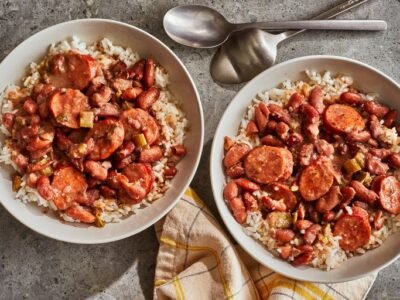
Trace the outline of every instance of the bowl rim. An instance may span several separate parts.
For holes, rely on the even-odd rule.
[[[100,18],[92,18],[88,19],[76,19],[55,24],[45,28],[31,35],[20,43],[10,51],[10,53],[1,61],[0,66],[4,63],[3,62],[10,58],[16,50],[27,46],[35,36],[40,35],[64,26],[76,23],[92,23],[99,22],[117,25],[127,28],[145,36],[159,45],[172,56],[175,61],[182,69],[185,75],[188,79],[193,89],[196,100],[197,108],[199,112],[200,122],[199,126],[200,132],[199,142],[200,148],[196,156],[193,169],[192,169],[187,177],[187,182],[182,188],[178,196],[163,210],[158,213],[155,217],[144,223],[141,226],[133,228],[127,233],[113,237],[91,240],[90,241],[78,240],[68,237],[64,238],[37,228],[33,228],[30,223],[20,218],[6,207],[2,202],[7,200],[0,201],[3,207],[16,219],[30,229],[39,234],[55,240],[76,244],[102,244],[121,240],[142,232],[157,222],[167,214],[177,203],[190,185],[190,184],[194,177],[200,162],[204,140],[204,115],[200,96],[194,81],[186,67],[180,59],[169,47],[156,37],[140,28],[124,22]]]
[[[275,65],[270,68],[265,70],[246,83],[234,96],[222,115],[214,135],[222,129],[222,120],[227,112],[240,98],[240,93],[249,87],[252,82],[262,77],[267,73],[273,73],[277,69],[283,66],[302,61],[321,59],[334,60],[351,63],[368,69],[376,73],[400,89],[400,84],[389,76],[374,67],[360,61],[346,57],[334,55],[306,55],[287,60]],[[275,272],[299,281],[310,281],[303,277],[282,273],[279,269],[271,267],[255,255],[252,252],[251,247],[242,242],[237,235],[235,230],[229,224],[225,218],[222,207],[227,205],[226,204],[222,197],[220,187],[216,180],[212,170],[215,163],[220,163],[220,161],[216,161],[216,159],[220,154],[216,152],[217,144],[221,142],[214,139],[212,145],[210,155],[210,163],[209,167],[212,190],[215,202],[222,220],[223,220],[225,226],[236,242],[254,259],[261,264]],[[358,279],[377,272],[390,265],[400,257],[400,249],[396,255],[385,263],[369,271],[369,272],[358,275],[350,276],[343,280],[339,279],[335,280],[324,279],[316,280],[312,280],[312,282],[321,283],[336,283],[345,282]],[[265,247],[264,251],[270,252]],[[233,218],[231,214],[227,218]],[[328,270],[326,274],[330,274]],[[258,242],[255,239],[254,242]],[[282,259],[282,263],[285,263]]]

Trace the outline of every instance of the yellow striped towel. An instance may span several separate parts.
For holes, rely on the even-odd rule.
[[[350,282],[335,284],[320,284],[296,281],[280,275],[257,263],[239,248],[234,246],[214,217],[192,189],[188,189],[185,194],[172,211],[162,220],[156,224],[156,231],[160,244],[155,275],[154,299],[160,300],[167,299],[268,299],[339,299],[353,300],[364,299],[377,275],[370,275],[364,278]]]

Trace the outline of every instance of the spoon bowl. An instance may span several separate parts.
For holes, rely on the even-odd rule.
[[[170,9],[165,15],[163,21],[163,25],[166,32],[171,39],[186,46],[198,48],[210,48],[218,46],[225,42],[234,28],[234,25],[230,23],[217,11],[209,7],[197,5],[182,5]]]
[[[284,34],[271,34],[258,29],[249,29],[244,31],[234,33],[224,45],[217,50],[211,62],[210,71],[213,78],[218,82],[234,84],[240,83],[248,81],[266,69],[274,65],[277,54],[277,44],[285,38]]]

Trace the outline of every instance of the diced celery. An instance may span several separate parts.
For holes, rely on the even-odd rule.
[[[101,217],[102,210],[98,208],[96,208],[95,215],[95,226],[98,227],[104,227],[104,222]]]
[[[139,134],[134,136],[133,135],[133,140],[136,147],[141,148],[147,145],[147,141],[144,135],[145,134]]]
[[[15,174],[12,179],[12,190],[15,192],[19,190],[21,186],[22,182],[22,177],[16,174]]]
[[[364,172],[362,171],[357,173],[355,179],[359,181],[365,185],[367,187],[371,186],[372,178],[369,172]]]
[[[365,167],[365,156],[362,152],[358,151],[356,155],[355,154],[354,158],[357,162],[360,167],[363,168]]]
[[[52,175],[54,171],[52,167],[53,166],[48,166],[41,171],[41,172],[44,176],[48,176]]]
[[[80,127],[88,128],[92,128],[93,127],[94,119],[94,113],[91,111],[81,111],[80,114]]]
[[[349,160],[345,161],[344,165],[343,165],[348,174],[352,174],[357,172],[361,170],[362,169],[361,167],[355,158],[351,158],[353,159],[347,159]]]

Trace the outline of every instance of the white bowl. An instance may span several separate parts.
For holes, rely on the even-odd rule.
[[[187,70],[177,56],[165,45],[153,36],[138,28],[127,24],[110,20],[94,19],[76,20],[59,24],[46,29],[30,37],[13,50],[3,61],[0,65],[0,91],[12,83],[18,84],[25,73],[27,67],[32,62],[39,61],[45,54],[50,44],[75,36],[79,37],[83,41],[91,43],[106,37],[110,39],[115,45],[130,47],[144,57],[149,56],[154,57],[170,74],[170,89],[175,96],[182,101],[184,111],[189,118],[190,128],[185,141],[187,148],[187,155],[178,165],[179,172],[172,182],[172,186],[163,198],[159,199],[150,206],[118,223],[109,224],[102,228],[80,224],[65,224],[58,219],[44,214],[41,209],[34,205],[22,203],[14,199],[14,193],[12,192],[9,172],[2,170],[0,178],[0,201],[7,210],[18,220],[35,231],[51,238],[73,243],[89,244],[110,242],[125,238],[142,231],[153,224],[165,215],[176,203],[188,186],[194,175],[200,159],[202,149],[204,128],[202,108],[199,96],[194,83]]]
[[[215,200],[219,211],[229,231],[239,244],[257,261],[273,270],[286,276],[299,280],[318,282],[339,282],[353,280],[384,268],[400,256],[400,232],[393,235],[384,242],[382,246],[363,255],[351,258],[335,269],[330,271],[325,271],[309,267],[295,267],[284,261],[275,257],[254,239],[245,234],[240,224],[235,221],[222,196],[225,179],[222,163],[223,157],[223,140],[225,136],[235,136],[240,122],[248,105],[257,93],[274,87],[286,79],[294,80],[305,79],[304,69],[320,71],[330,70],[333,74],[337,73],[349,75],[354,78],[356,86],[365,92],[375,92],[379,93],[383,102],[392,107],[400,109],[400,86],[388,76],[377,70],[363,63],[347,58],[331,56],[307,56],[290,60],[272,67],[260,74],[239,91],[226,110],[218,126],[212,147],[210,169],[212,186]]]

